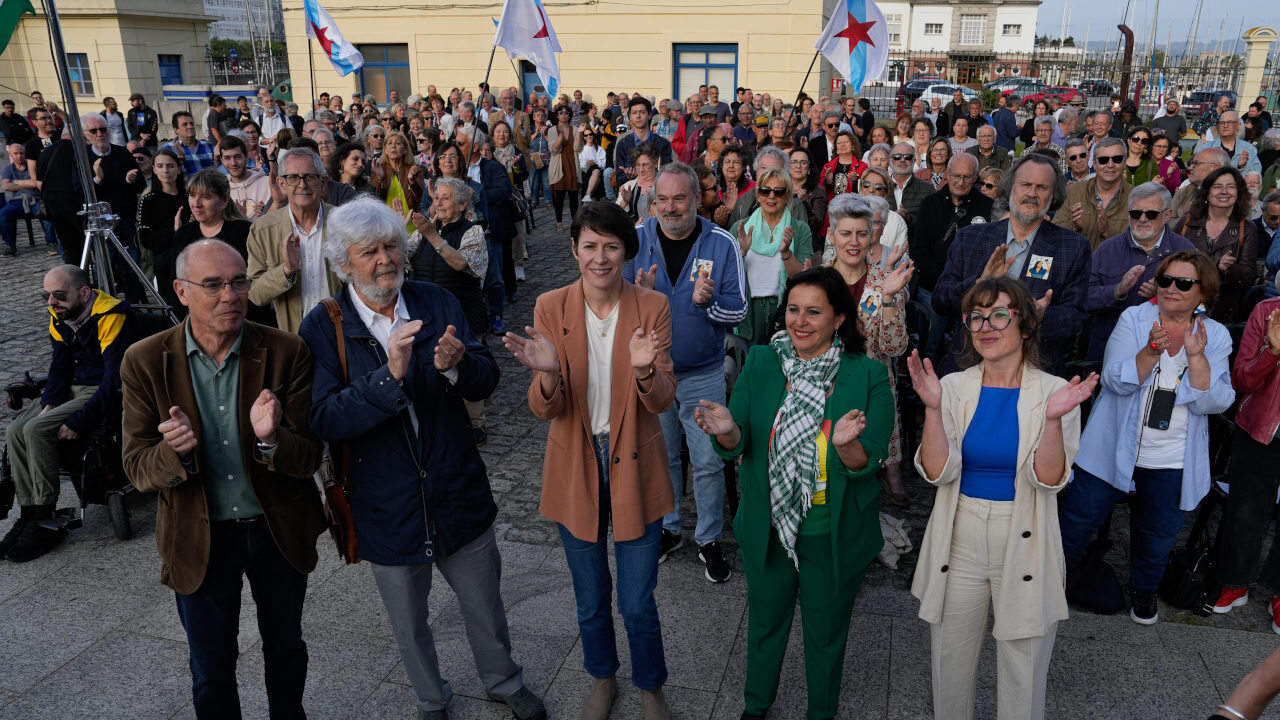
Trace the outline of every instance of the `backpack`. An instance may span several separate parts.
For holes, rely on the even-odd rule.
[[[1209,615],[1221,589],[1217,576],[1216,560],[1217,536],[1209,530],[1209,518],[1223,503],[1221,491],[1214,487],[1201,503],[1185,546],[1172,550],[1169,563],[1159,585],[1159,596],[1169,605],[1205,616]]]

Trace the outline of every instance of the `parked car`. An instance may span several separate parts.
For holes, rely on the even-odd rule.
[[[897,112],[903,112],[908,110],[913,102],[927,89],[932,85],[942,82],[942,78],[935,76],[921,75],[914,78],[899,87],[896,100]]]
[[[1086,96],[1096,96],[1109,97],[1117,93],[1117,90],[1112,83],[1104,79],[1091,78],[1082,80],[1077,84],[1076,88],[1080,93]]]
[[[1037,80],[1029,80],[1010,90],[1000,93],[1007,98],[1016,99],[1020,102],[1026,103],[1027,97],[1044,93],[1046,87],[1043,83]]]
[[[1197,90],[1190,93],[1183,103],[1184,113],[1189,120],[1195,118],[1212,107],[1222,95],[1226,95],[1230,98],[1232,107],[1237,105],[1237,96],[1234,91],[1223,89],[1212,89],[1210,90]]]
[[[1030,94],[1022,98],[1022,102],[1034,104],[1039,101],[1052,97],[1056,98],[1064,105],[1078,99],[1084,101],[1084,95],[1075,88],[1063,86],[1046,87],[1042,92]]]
[[[929,85],[918,97],[927,104],[931,104],[934,97],[939,98],[943,106],[952,101],[955,91],[960,90],[967,101],[968,100],[977,97],[977,92],[967,87],[946,83],[938,83]]]
[[[1017,91],[1019,97],[1027,92],[1025,88],[1029,86],[1036,87],[1044,87],[1036,78],[1020,76],[1009,76],[989,82],[984,85],[984,89],[996,91],[1003,95]]]

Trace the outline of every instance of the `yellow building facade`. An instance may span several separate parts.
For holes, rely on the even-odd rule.
[[[813,46],[823,27],[821,0],[697,0],[650,3],[593,0],[574,3],[546,3],[546,11],[565,51],[559,55],[562,93],[579,89],[599,103],[610,90],[636,91],[661,99],[692,94],[702,82],[717,84],[725,101],[732,101],[734,87],[741,86],[793,100],[815,51]],[[367,62],[364,69],[345,77],[338,75],[315,42],[310,45],[315,76],[315,92],[338,93],[346,99],[357,93],[373,94],[384,103],[388,89],[397,89],[402,97],[424,92],[431,83],[444,95],[454,86],[475,90],[483,79],[502,2],[461,7],[441,3],[369,4],[369,0],[321,0],[345,38],[360,48]],[[284,0],[284,17],[294,98],[303,108],[312,94],[302,0]],[[493,89],[512,86],[522,88],[526,96],[538,81],[498,49],[489,82]],[[819,93],[816,67],[805,88],[811,96]]]
[[[81,113],[102,110],[102,97],[113,96],[123,111],[128,108],[128,97],[135,92],[143,93],[149,105],[162,113],[188,107],[188,103],[163,102],[161,85],[205,85],[209,81],[204,49],[208,46],[207,25],[213,18],[204,13],[202,0],[62,0],[57,6],[77,103]],[[0,96],[14,99],[20,112],[30,105],[24,96],[33,90],[40,90],[46,99],[67,107],[57,80],[45,17],[39,0],[33,1],[37,16],[25,15],[0,60]]]

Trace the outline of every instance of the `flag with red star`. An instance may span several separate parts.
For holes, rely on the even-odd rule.
[[[361,53],[349,42],[342,35],[328,11],[315,0],[304,0],[304,11],[307,37],[316,40],[336,71],[343,76],[347,75],[363,66],[364,59]]]
[[[836,6],[821,36],[815,45],[840,74],[846,79],[853,92],[859,92],[864,83],[878,79],[883,75],[887,64],[889,45],[887,28],[883,14],[873,0],[842,0]]]

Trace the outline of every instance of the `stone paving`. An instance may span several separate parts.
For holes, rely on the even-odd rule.
[[[0,563],[0,718],[191,718],[190,684],[185,641],[170,591],[158,583],[159,561],[154,545],[154,498],[133,500],[134,539],[115,541],[103,507],[89,507],[84,526],[57,550],[31,564]],[[1223,617],[1204,618],[1163,608],[1160,625],[1139,627],[1122,614],[1108,617],[1077,611],[1059,627],[1047,700],[1050,718],[1203,718],[1277,643],[1261,601]],[[489,442],[482,448],[500,511],[496,528],[504,560],[503,590],[517,658],[533,691],[544,695],[552,718],[576,719],[589,679],[582,667],[570,580],[554,526],[537,513],[546,427],[528,412],[524,397],[530,375],[496,342],[491,343],[504,377],[489,405]],[[312,718],[414,718],[413,697],[367,566],[342,566],[327,536],[320,538],[320,563],[310,578],[304,624],[310,653],[306,706]],[[690,544],[661,567],[657,593],[670,676],[666,691],[675,719],[732,720],[741,714],[746,610],[744,582],[730,531],[724,541],[736,573],[726,585],[707,583]],[[841,718],[931,718],[928,626],[916,617],[917,603],[908,593],[915,553],[894,570],[873,564],[859,596],[850,636],[840,714]],[[0,384],[47,365],[48,339],[38,293],[42,272],[58,260],[27,246],[17,258],[0,259]],[[506,718],[505,708],[487,701],[471,660],[455,598],[445,582],[436,582],[429,605],[442,666],[457,694],[449,710],[455,720]],[[539,210],[528,275],[507,323],[516,328],[528,322],[535,296],[569,281],[576,273],[565,236],[555,236],[549,211]],[[242,612],[239,677],[246,718],[266,718],[262,655],[252,599],[246,586]],[[795,623],[774,718],[803,718],[805,700],[799,622]],[[885,508],[907,521],[913,543],[919,545],[933,494],[917,477],[907,480],[914,501],[908,509]],[[994,649],[989,640],[980,660],[977,718],[994,718]],[[1124,580],[1127,555],[1127,515],[1122,507],[1116,517],[1112,560]],[[613,717],[641,718],[638,695],[625,681]],[[625,635],[618,619],[621,677],[629,677]],[[74,490],[64,481],[60,504],[75,506]],[[0,407],[0,429],[14,414]],[[694,519],[692,500],[686,497],[687,519]]]

